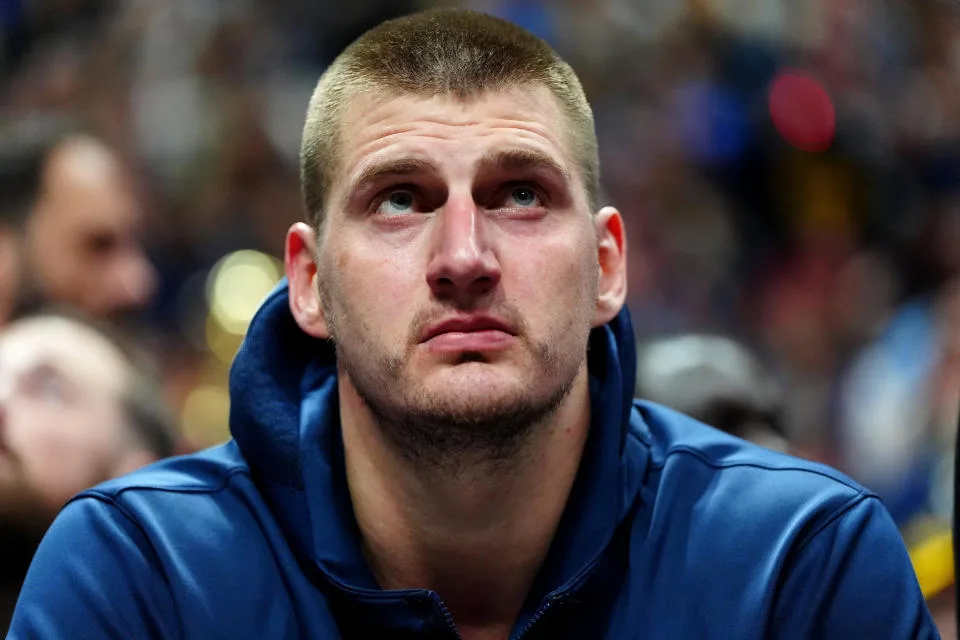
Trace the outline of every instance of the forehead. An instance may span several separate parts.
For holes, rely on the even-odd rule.
[[[385,159],[412,153],[455,152],[457,160],[467,160],[504,146],[526,149],[550,156],[566,169],[572,170],[574,165],[566,120],[557,100],[542,83],[521,87],[512,87],[464,99],[449,95],[424,97],[410,94],[381,94],[375,91],[364,92],[352,98],[346,108],[341,131],[341,168],[346,175],[352,174],[361,165],[376,159]]]
[[[44,175],[44,193],[47,213],[56,218],[58,223],[71,224],[78,227],[101,226],[122,226],[131,223],[139,215],[130,185],[119,161],[111,151],[96,141],[81,138],[64,142],[52,153]]]
[[[93,330],[68,319],[51,317],[22,320],[11,325],[0,334],[0,371],[16,374],[20,374],[42,367],[54,369],[62,375],[85,385],[115,391],[123,388],[127,371],[124,358],[117,348]]]

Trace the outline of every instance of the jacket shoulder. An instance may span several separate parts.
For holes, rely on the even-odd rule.
[[[233,476],[240,474],[249,475],[249,469],[235,442],[230,442],[195,453],[169,458],[153,463],[124,476],[104,482],[81,493],[76,497],[91,496],[118,498],[128,493],[140,493],[154,491],[180,493],[208,493],[223,490]]]
[[[729,435],[662,406],[638,401],[634,407],[628,444],[635,460],[648,459],[642,482],[640,507],[634,522],[631,545],[638,558],[630,577],[638,590],[656,584],[650,612],[683,626],[690,618],[686,604],[694,600],[701,611],[708,612],[698,624],[706,624],[702,631],[733,635],[835,638],[850,637],[917,637],[904,629],[931,629],[909,559],[897,529],[877,496],[845,475],[825,465],[771,451]],[[870,593],[879,613],[867,634],[855,632],[865,593]],[[810,584],[830,586],[811,590]]]
[[[234,444],[230,443],[195,454],[172,458],[82,492],[64,507],[46,534],[28,574],[14,620],[15,637],[207,638],[218,637],[306,637],[303,629],[335,629],[324,595],[312,589],[289,543]],[[264,601],[263,593],[270,592],[274,597]]]
[[[247,545],[255,542],[263,528],[273,526],[273,519],[260,491],[252,480],[249,468],[235,443],[231,442],[192,454],[166,459],[145,467],[125,476],[108,481],[78,494],[70,503],[97,502],[134,523],[148,538],[160,554],[201,553],[227,543]]]
[[[653,530],[671,531],[681,522],[692,528],[704,548],[719,552],[735,548],[748,541],[760,548],[785,550],[803,547],[825,529],[865,502],[876,503],[878,509],[884,510],[878,497],[842,473],[828,466],[770,450],[712,428],[689,417],[655,404],[637,402],[631,432],[646,450],[649,460],[644,490],[654,508]]]
[[[685,472],[718,478],[746,476],[757,480],[762,478],[765,492],[772,497],[782,493],[805,497],[834,495],[841,499],[875,496],[857,482],[832,467],[768,449],[723,432],[666,407],[654,403],[636,400],[629,432],[647,449],[652,468],[668,473],[681,467]]]

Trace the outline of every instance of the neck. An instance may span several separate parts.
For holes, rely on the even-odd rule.
[[[531,429],[529,437],[511,459],[469,463],[452,473],[417,465],[393,450],[348,380],[341,380],[339,390],[347,475],[353,504],[369,564],[380,585],[386,589],[422,588],[436,590],[450,609],[464,637],[493,632],[489,637],[507,637],[553,538],[575,478],[589,429],[590,405],[587,375],[584,367],[566,398],[546,422]]]

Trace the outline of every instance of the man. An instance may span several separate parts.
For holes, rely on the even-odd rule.
[[[325,71],[309,107],[302,149],[302,180],[310,223],[293,225],[286,243],[286,282],[268,298],[255,318],[232,370],[231,443],[89,491],[63,509],[37,553],[15,614],[11,638],[451,638],[937,637],[897,531],[876,498],[833,471],[746,444],[665,408],[633,401],[634,338],[626,309],[624,223],[615,208],[596,209],[598,174],[592,116],[574,73],[541,41],[514,25],[470,11],[437,10],[383,23],[357,40]]]
[[[0,325],[20,308],[32,308],[47,303],[66,305],[96,317],[111,316],[143,307],[149,301],[155,287],[155,274],[145,255],[139,236],[142,214],[129,179],[115,153],[96,138],[58,123],[4,135],[0,158]]]
[[[0,332],[0,536],[5,558],[0,576],[0,628],[6,629],[18,591],[33,552],[42,535],[59,510],[73,495],[102,481],[127,473],[173,453],[175,434],[158,386],[138,370],[133,360],[108,335],[79,320],[63,315],[47,313],[17,320]]]

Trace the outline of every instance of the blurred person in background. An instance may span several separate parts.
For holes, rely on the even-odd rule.
[[[6,630],[22,580],[40,538],[61,507],[75,494],[106,479],[117,477],[174,453],[177,436],[158,382],[146,373],[138,357],[111,334],[107,328],[70,314],[46,312],[17,319],[0,330],[0,544],[4,559],[0,573],[0,629]]]
[[[782,424],[783,394],[772,374],[749,348],[733,339],[718,335],[686,334],[649,340],[638,344],[636,397],[666,405],[730,434],[777,451],[787,452],[789,448]]]
[[[937,521],[942,529],[950,523],[952,505],[953,453],[960,377],[960,251],[960,144],[942,148],[932,155],[921,173],[923,217],[904,248],[904,281],[897,306],[884,319],[877,336],[853,356],[842,377],[838,395],[839,435],[848,473],[881,494],[898,524],[911,540],[911,531]]]
[[[8,129],[0,134],[0,321],[11,314],[50,303],[67,306],[95,317],[116,317],[145,307],[155,288],[155,274],[138,236],[143,214],[129,175],[117,154],[94,136],[60,122],[38,126]]]

